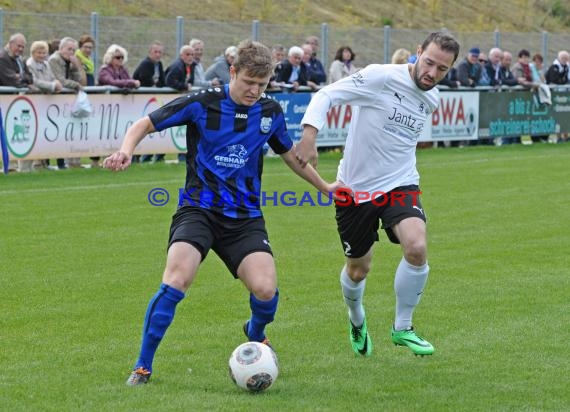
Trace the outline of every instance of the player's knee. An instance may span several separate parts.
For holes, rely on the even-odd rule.
[[[355,282],[359,282],[365,279],[370,269],[370,263],[360,263],[358,264],[347,264],[347,272],[348,276],[351,280]]]
[[[410,242],[404,246],[404,256],[406,260],[411,264],[416,266],[420,266],[426,263],[427,257],[427,249],[425,241],[421,239],[419,239]]]
[[[275,296],[276,290],[275,285],[267,283],[263,284],[256,285],[252,287],[252,292],[257,299],[263,301],[267,301],[271,300]]]

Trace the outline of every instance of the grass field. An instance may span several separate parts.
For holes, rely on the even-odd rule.
[[[182,166],[170,164],[138,165],[119,175],[103,170],[69,170],[0,176],[0,306],[0,410],[11,411],[257,411],[567,411],[569,407],[570,278],[568,271],[570,178],[568,172],[570,144],[420,150],[417,163],[422,177],[422,201],[428,215],[430,279],[413,321],[420,333],[433,343],[437,350],[432,357],[418,358],[390,343],[389,331],[394,314],[393,274],[401,253],[381,232],[365,297],[368,325],[376,349],[371,358],[357,358],[350,349],[346,312],[340,293],[338,276],[343,260],[335,228],[333,207],[265,207],[264,211],[279,273],[281,297],[277,318],[267,329],[280,359],[280,377],[269,392],[255,395],[240,391],[229,379],[226,363],[233,348],[243,342],[241,327],[248,314],[248,295],[213,253],[206,260],[157,353],[152,383],[143,387],[129,388],[124,383],[138,353],[142,322],[147,303],[158,287],[165,259],[165,247],[170,220],[184,176]],[[293,175],[279,159],[269,158],[265,164],[264,191],[312,191],[308,185]],[[172,194],[170,204],[153,208],[146,199],[150,189],[162,186]],[[333,179],[340,154],[321,155],[319,170],[326,179]]]

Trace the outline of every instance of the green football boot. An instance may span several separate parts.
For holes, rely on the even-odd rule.
[[[364,356],[370,356],[372,352],[372,343],[367,330],[366,319],[365,319],[362,325],[359,327],[354,326],[350,320],[349,323],[349,329],[350,341],[353,349],[355,353]]]
[[[396,345],[402,346],[406,346],[416,355],[423,356],[428,355],[432,355],[434,352],[434,347],[430,343],[418,336],[412,327],[409,329],[396,331],[392,326],[391,336],[392,342]]]

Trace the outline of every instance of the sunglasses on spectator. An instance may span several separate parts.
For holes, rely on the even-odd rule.
[[[487,62],[487,60],[483,59],[479,59],[478,61],[482,63]]]
[[[123,60],[124,58],[124,56],[120,55],[116,55],[118,56],[114,56],[112,57],[119,60]]]

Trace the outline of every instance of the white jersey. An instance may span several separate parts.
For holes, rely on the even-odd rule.
[[[439,100],[439,92],[436,87],[426,92],[417,87],[409,72],[407,64],[395,65],[389,64],[385,65],[373,64],[352,75],[327,86],[314,95],[301,122],[312,126],[320,130],[324,125],[327,113],[331,107],[342,104],[350,104],[352,108],[352,115],[344,152],[344,156],[339,165],[337,179],[343,182],[355,192],[365,192],[371,195],[375,192],[387,192],[399,186],[419,184],[419,175],[417,171],[415,154],[417,141],[424,127],[429,127],[430,116],[437,107]]]

